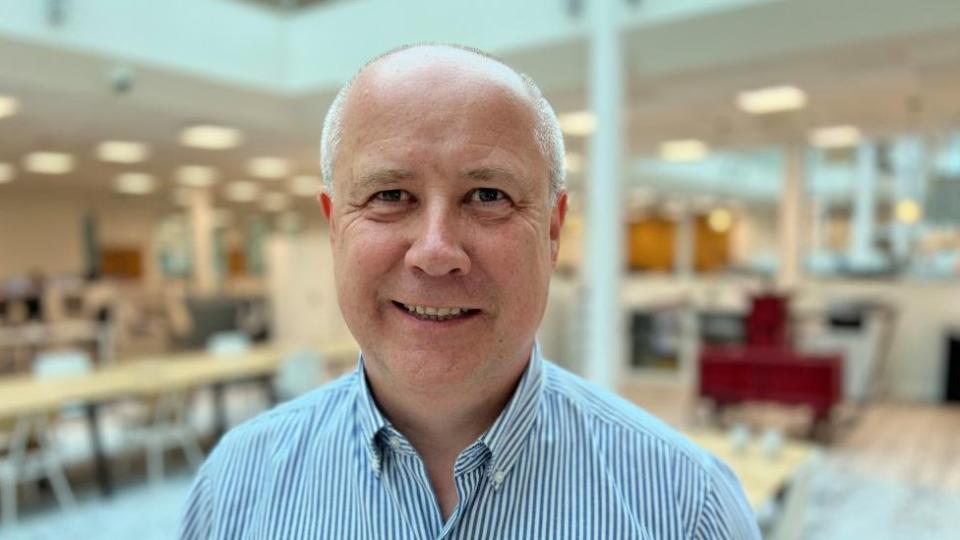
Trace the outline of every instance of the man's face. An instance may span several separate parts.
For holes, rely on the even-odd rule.
[[[435,390],[466,384],[482,387],[495,385],[519,374],[529,354],[544,309],[566,203],[565,193],[551,206],[548,190],[548,166],[534,138],[534,113],[519,83],[508,73],[463,69],[443,62],[414,66],[388,58],[358,78],[345,107],[343,139],[335,164],[334,197],[321,196],[330,221],[338,297],[346,321],[364,352],[370,378],[412,388]]]

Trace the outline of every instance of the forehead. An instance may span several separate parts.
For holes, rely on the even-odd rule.
[[[358,76],[345,103],[342,127],[341,158],[355,160],[363,147],[388,146],[391,140],[408,142],[415,139],[440,146],[457,141],[469,141],[478,145],[506,146],[523,155],[534,149],[536,161],[543,161],[536,138],[536,112],[529,92],[521,77],[508,67],[495,61],[469,52],[439,48],[416,48],[392,55],[374,62]]]

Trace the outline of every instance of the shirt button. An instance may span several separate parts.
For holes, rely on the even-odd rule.
[[[505,474],[502,470],[498,470],[494,472],[493,477],[493,481],[498,485],[502,483],[505,478]]]
[[[389,441],[390,446],[395,449],[399,449],[401,445],[401,441],[399,437],[391,437]]]

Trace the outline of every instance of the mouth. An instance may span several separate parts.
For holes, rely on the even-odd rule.
[[[425,321],[442,322],[459,320],[475,316],[482,311],[478,309],[459,307],[444,307],[409,304],[393,301],[394,306],[404,313],[417,319]]]

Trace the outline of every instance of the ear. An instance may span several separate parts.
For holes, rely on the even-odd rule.
[[[323,211],[324,216],[329,223],[331,223],[332,217],[332,206],[333,204],[331,195],[328,192],[327,188],[325,188],[318,194],[317,199],[321,206]]]
[[[325,218],[329,224],[330,238],[332,243],[336,241],[336,235],[335,218],[333,206],[333,199],[327,188],[325,188],[318,194],[317,199],[321,206]]]
[[[568,197],[567,191],[564,189],[559,192],[555,203],[551,212],[549,236],[550,236],[551,256],[552,263],[555,267],[558,258],[560,242],[560,234],[564,222],[567,209]]]

